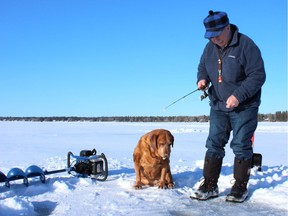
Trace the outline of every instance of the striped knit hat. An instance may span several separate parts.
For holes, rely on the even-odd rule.
[[[203,21],[204,25],[206,29],[206,33],[205,33],[204,37],[210,39],[219,35],[220,35],[224,28],[229,25],[229,20],[227,14],[224,12],[214,12],[211,10],[210,9],[209,14]]]

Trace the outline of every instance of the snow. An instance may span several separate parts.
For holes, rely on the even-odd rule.
[[[74,177],[65,172],[50,175],[46,175],[46,183],[44,184],[37,178],[29,178],[29,186],[25,187],[22,180],[11,181],[10,189],[6,187],[4,183],[0,183],[0,216],[25,215],[68,215],[72,216],[85,215],[165,215],[179,215],[184,216],[193,215],[280,215],[288,215],[288,197],[287,140],[288,128],[287,123],[273,123],[263,122],[259,123],[255,136],[255,152],[263,154],[263,171],[259,172],[256,168],[252,169],[249,185],[249,199],[241,204],[229,203],[225,202],[225,198],[233,183],[233,160],[234,156],[228,144],[219,182],[220,197],[206,201],[191,200],[189,196],[198,186],[202,177],[203,158],[205,153],[205,141],[208,135],[209,123],[142,123],[92,122],[0,122],[0,171],[6,174],[13,168],[17,167],[25,171],[30,165],[36,165],[49,171],[66,168],[67,153],[71,151],[77,156],[81,150],[96,148],[98,154],[104,153],[108,159],[109,175],[105,182],[93,181],[89,178],[80,178]],[[171,170],[177,188],[164,190],[154,187],[146,187],[142,190],[134,190],[133,186],[135,179],[132,156],[133,151],[140,137],[147,132],[157,128],[164,128],[170,130],[176,139],[171,154]]]

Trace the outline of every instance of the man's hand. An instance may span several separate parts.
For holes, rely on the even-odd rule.
[[[197,85],[199,90],[207,90],[208,89],[208,85],[206,80],[200,80]]]
[[[227,99],[226,104],[226,108],[230,109],[228,108],[234,108],[238,106],[239,104],[239,102],[237,98],[233,95],[232,95]]]

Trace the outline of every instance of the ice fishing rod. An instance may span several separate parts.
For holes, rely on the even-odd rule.
[[[201,101],[207,97],[208,96],[207,92],[203,89],[197,88],[197,89],[185,95],[172,103],[164,108],[164,110],[165,110],[179,101],[196,92],[200,90],[203,90],[204,92],[202,96],[201,94]]]

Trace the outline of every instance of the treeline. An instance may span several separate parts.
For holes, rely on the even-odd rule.
[[[264,121],[277,122],[275,121],[280,122],[287,122],[287,111],[278,111],[276,112],[274,113],[276,114],[258,114],[258,121]]]
[[[64,117],[66,116],[58,117],[0,117],[0,121],[33,121],[42,122],[63,121],[74,122],[78,121],[101,122],[208,122],[210,116],[202,115],[200,116],[125,116],[103,117]],[[279,111],[274,114],[258,114],[258,121],[263,122],[261,121],[278,122],[287,122],[287,111]]]
[[[205,116],[128,116],[96,117],[64,117],[66,116],[60,117],[0,117],[0,121],[32,121],[43,122],[62,121],[75,122],[79,121],[100,122],[207,122],[209,121],[209,117],[204,115]]]

